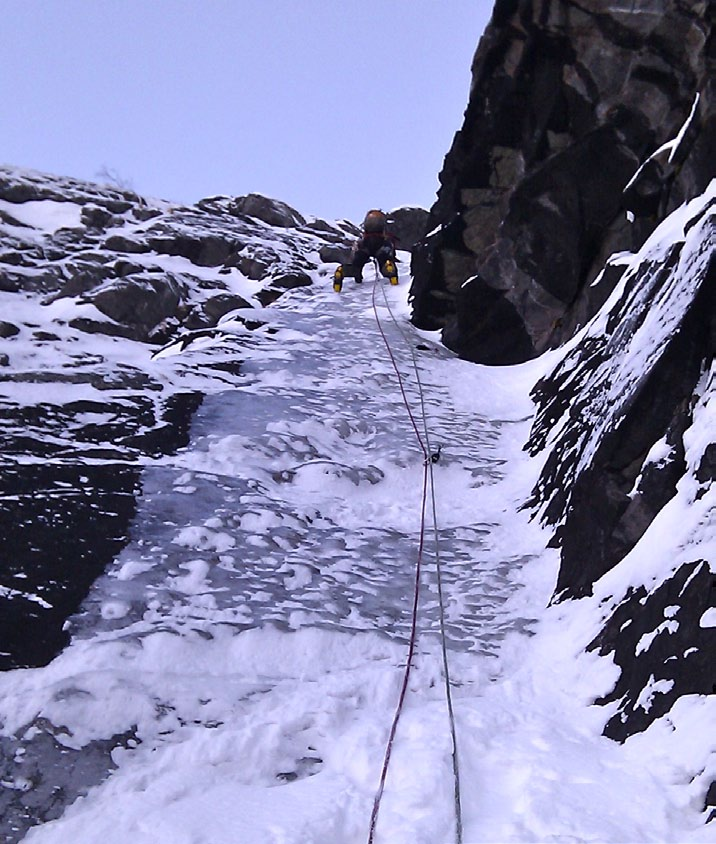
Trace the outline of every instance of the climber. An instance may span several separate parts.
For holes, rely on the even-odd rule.
[[[396,263],[395,246],[398,239],[387,231],[387,218],[384,212],[374,209],[367,213],[363,223],[362,235],[352,250],[350,262],[339,265],[334,274],[333,288],[337,292],[341,291],[344,277],[353,277],[356,283],[362,283],[362,271],[365,264],[372,258],[377,261],[381,274],[389,280],[392,285],[398,285],[398,279]]]

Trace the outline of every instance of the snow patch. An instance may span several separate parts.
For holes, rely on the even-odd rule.
[[[38,229],[47,234],[53,234],[61,228],[77,228],[82,226],[81,219],[82,205],[70,202],[51,200],[39,200],[16,203],[0,200],[0,209],[22,224]]]

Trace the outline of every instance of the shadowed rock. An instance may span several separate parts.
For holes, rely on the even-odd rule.
[[[702,192],[714,172],[714,87],[710,53],[712,13],[705,2],[684,4],[671,0],[651,0],[633,5],[590,2],[500,0],[474,58],[471,94],[463,123],[444,162],[437,201],[431,210],[429,228],[435,231],[414,257],[414,322],[422,328],[444,328],[444,342],[466,359],[489,363],[515,363],[564,341],[595,312],[588,289],[611,252],[638,247],[662,217],[685,199]],[[676,135],[689,118],[697,92],[701,95],[672,165],[654,164],[626,200],[622,193],[645,159]],[[632,223],[626,219],[626,209],[638,215]]]
[[[303,225],[307,222],[301,214],[286,203],[257,194],[250,194],[245,196],[236,198],[234,205],[236,211],[247,216],[254,217],[270,225],[290,228]]]

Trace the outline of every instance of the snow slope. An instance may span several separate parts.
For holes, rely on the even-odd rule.
[[[533,414],[528,390],[557,357],[497,370],[461,362],[407,322],[407,277],[398,288],[348,285],[339,297],[330,290],[328,265],[313,272],[313,286],[288,292],[266,313],[267,324],[243,342],[241,374],[230,389],[209,395],[193,420],[189,444],[177,453],[146,463],[131,541],[92,590],[72,625],[73,643],[47,667],[0,674],[0,717],[5,744],[4,787],[25,796],[34,789],[28,758],[36,757],[45,780],[61,782],[66,770],[105,748],[112,763],[96,763],[95,785],[57,818],[33,828],[22,840],[36,844],[101,840],[106,844],[356,844],[364,842],[406,657],[412,578],[417,557],[423,458],[413,436],[394,372],[377,328],[372,299],[399,366],[413,413],[421,411],[415,365],[420,375],[431,442],[443,446],[434,470],[439,545],[445,578],[447,630],[461,772],[464,842],[702,842],[716,840],[716,830],[703,825],[704,770],[713,763],[713,709],[706,700],[679,700],[673,717],[618,745],[600,734],[613,709],[592,703],[611,689],[619,672],[611,660],[584,650],[600,631],[597,603],[579,600],[547,608],[556,579],[556,553],[521,506],[536,481],[541,462],[522,451]],[[420,593],[418,652],[378,819],[376,842],[435,844],[454,841],[451,752],[440,660],[434,549],[429,543]],[[221,351],[221,334],[150,364],[168,373],[203,366]]]

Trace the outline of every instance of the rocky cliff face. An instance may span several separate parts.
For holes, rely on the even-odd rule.
[[[425,328],[442,328],[445,343],[467,359],[485,363],[515,363],[564,341],[600,307],[611,285],[603,282],[596,293],[591,285],[611,253],[638,248],[665,214],[703,190],[714,173],[716,146],[713,23],[714,3],[676,0],[640,0],[606,3],[593,0],[499,0],[474,58],[472,87],[464,122],[445,160],[437,202],[432,209],[429,227],[433,232],[414,261],[415,323]],[[662,145],[678,136],[678,144],[663,151]],[[614,284],[617,273],[604,280]]]
[[[546,522],[555,526],[554,542],[561,548],[561,564],[556,589],[556,599],[580,598],[597,607],[604,626],[592,646],[613,657],[623,671],[615,689],[600,702],[617,704],[605,733],[620,740],[649,726],[684,695],[710,695],[716,691],[715,630],[716,596],[713,544],[716,533],[716,442],[716,368],[716,182],[709,191],[673,213],[635,255],[614,258],[622,270],[621,280],[603,308],[534,390],[538,409],[528,449],[547,455],[532,501]]]
[[[583,611],[596,617],[602,632],[589,646],[617,663],[622,673],[612,692],[597,702],[611,707],[605,734],[620,741],[663,718],[675,730],[685,701],[716,693],[715,647],[716,591],[714,540],[716,534],[715,463],[716,231],[716,79],[714,72],[714,3],[665,0],[601,3],[588,0],[499,0],[473,63],[473,83],[464,122],[445,160],[440,191],[428,224],[432,231],[414,257],[414,321],[423,328],[442,328],[444,342],[465,358],[487,364],[512,364],[561,346],[556,363],[534,389],[537,412],[528,448],[544,464],[530,504],[543,522],[551,526],[562,558],[554,600],[580,599]],[[716,803],[716,786],[710,787],[707,805]]]

